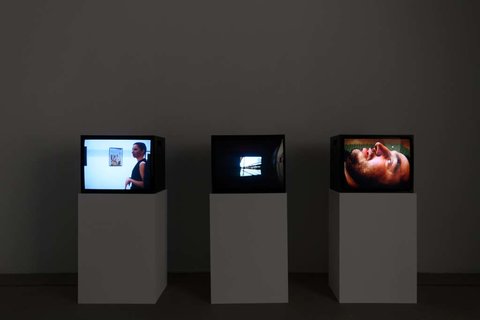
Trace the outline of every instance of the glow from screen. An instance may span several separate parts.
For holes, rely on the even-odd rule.
[[[261,175],[261,171],[262,157],[254,156],[247,156],[245,157],[240,157],[240,176],[243,177],[254,176]]]

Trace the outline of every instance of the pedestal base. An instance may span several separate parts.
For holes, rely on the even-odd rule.
[[[288,303],[288,254],[287,231],[287,194],[270,193],[272,194],[210,194],[210,201],[211,294],[211,303]]]
[[[329,201],[329,284],[340,303],[417,303],[417,238],[416,231],[417,209],[416,194],[410,193],[339,193],[330,189]]]
[[[155,303],[166,286],[167,282],[167,190],[154,194],[78,194],[78,303]]]

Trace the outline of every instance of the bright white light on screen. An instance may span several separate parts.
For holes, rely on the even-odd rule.
[[[248,156],[244,157],[240,157],[240,176],[243,177],[261,175],[261,171],[262,157],[254,156]]]

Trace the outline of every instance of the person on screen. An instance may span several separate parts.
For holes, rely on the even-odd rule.
[[[127,178],[125,182],[125,188],[130,185],[130,190],[140,190],[145,188],[145,183],[144,185],[145,178],[146,158],[145,160],[146,149],[146,145],[141,142],[137,142],[133,144],[132,151],[132,156],[137,159],[137,163],[132,171],[131,177]]]
[[[407,188],[410,177],[410,164],[408,158],[400,152],[390,150],[380,142],[376,142],[373,148],[354,149],[346,158],[344,169],[345,178],[349,186],[353,188],[388,189],[403,188]]]

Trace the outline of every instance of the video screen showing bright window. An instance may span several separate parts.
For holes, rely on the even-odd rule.
[[[212,189],[213,193],[262,193],[285,192],[285,135],[226,135],[224,136],[212,136]]]

